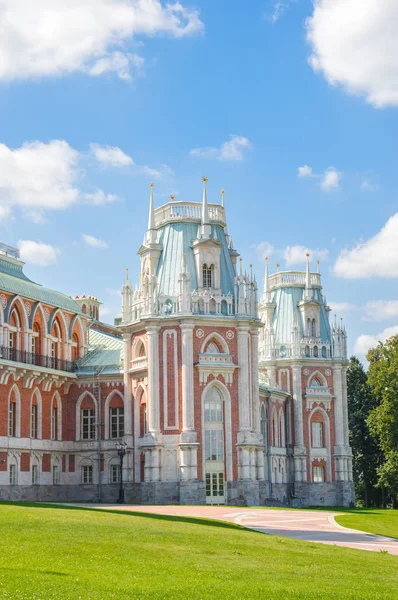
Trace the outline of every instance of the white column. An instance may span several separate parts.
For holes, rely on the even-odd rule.
[[[237,339],[239,371],[238,380],[239,408],[239,428],[241,431],[250,430],[250,416],[249,411],[250,399],[249,376],[249,355],[248,351],[249,335],[249,329],[246,327],[240,327],[237,329],[238,341]]]
[[[296,365],[292,367],[293,377],[293,397],[294,419],[295,447],[299,449],[304,451],[303,419],[302,400],[302,390],[301,371],[301,367]]]
[[[124,381],[124,427],[125,435],[132,435],[132,412],[133,408],[131,386],[131,380],[128,371],[130,367],[131,353],[131,334],[126,334],[123,336],[124,342],[124,373],[123,377]]]
[[[347,388],[347,367],[342,368],[342,384],[343,400],[342,405],[343,415],[344,431],[343,435],[344,439],[344,445],[348,451],[349,445],[349,439],[348,416],[348,411]]]
[[[182,343],[182,410],[183,432],[194,432],[194,389],[193,380],[194,376],[193,369],[193,331],[194,325],[189,323],[181,325]]]
[[[153,326],[149,326],[147,329],[148,345],[148,395],[147,399],[148,407],[148,428],[150,433],[155,434],[159,433],[160,429],[160,414],[159,391],[159,327]]]
[[[342,374],[342,368],[339,364],[338,366],[333,367],[333,373],[334,387],[335,397],[334,406],[335,428],[335,445],[340,447],[344,445],[344,429],[343,406],[343,397]]]
[[[253,427],[257,434],[260,435],[260,411],[259,388],[258,356],[259,338],[259,333],[258,329],[251,332],[251,345],[252,367],[252,393],[253,415]]]

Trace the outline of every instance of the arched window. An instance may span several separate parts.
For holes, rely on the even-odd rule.
[[[87,312],[87,308],[85,304],[83,304],[82,307],[82,311],[85,315]]]
[[[140,408],[140,437],[144,437],[148,432],[147,411],[147,407],[146,400],[144,397],[141,399]]]
[[[279,439],[279,431],[277,414],[275,408],[274,408],[272,412],[272,419],[271,423],[272,429],[272,435],[273,441],[272,439],[272,444],[275,448],[280,446]]]
[[[220,351],[217,344],[215,342],[211,341],[208,345],[206,349],[206,353],[209,354],[216,354],[220,353]]]
[[[322,349],[322,356],[323,358],[327,358],[327,350],[325,346],[323,346]]]
[[[312,421],[311,426],[311,442],[312,448],[323,448],[324,446],[324,442],[323,423],[320,421]]]
[[[312,337],[317,337],[316,324],[316,320],[315,317],[312,321],[311,333]]]
[[[73,333],[72,338],[72,352],[71,357],[73,361],[78,359],[80,356],[80,346],[79,337],[77,333]]]
[[[40,323],[35,322],[33,327],[32,346],[31,351],[33,355],[39,356],[43,354],[42,349],[42,337],[41,328],[39,324]]]
[[[81,483],[84,484],[92,484],[93,482],[93,464],[91,460],[89,459],[84,459],[81,463]]]
[[[17,352],[21,347],[21,335],[20,337],[21,329],[21,320],[18,311],[14,306],[9,319],[9,327],[10,325],[8,343],[10,350],[10,356],[11,360],[16,360],[17,356]]]
[[[203,266],[203,287],[208,289],[213,287],[213,265],[207,266],[209,265],[205,264]]]
[[[311,386],[314,387],[322,387],[323,385],[323,384],[319,378],[315,376],[315,377],[312,378],[311,382]]]
[[[305,355],[306,357],[310,357],[310,350],[309,346],[306,346],[305,349]]]
[[[58,405],[58,400],[55,395],[52,400],[51,409],[51,438],[52,440],[56,440],[60,439],[59,436],[59,412],[60,408]]]
[[[8,425],[8,436],[13,437],[17,437],[17,419],[18,415],[17,404],[17,399],[15,390],[12,390],[9,399]]]
[[[35,439],[38,438],[38,402],[37,395],[33,393],[31,404],[31,408],[30,431],[30,437]]]
[[[85,440],[95,440],[97,436],[96,435],[96,415],[95,404],[91,395],[87,395],[80,401],[80,439]]]
[[[114,393],[110,400],[109,404],[107,403],[109,407],[109,439],[121,439],[124,435],[124,406],[123,399],[116,393]]]
[[[308,317],[307,322],[307,336],[310,337],[311,337],[312,330],[311,321]]]
[[[61,328],[59,323],[57,319],[53,322],[52,332],[53,340],[51,343],[51,357],[55,365],[56,360],[62,358],[62,339]]]
[[[318,347],[316,346],[314,346],[313,351],[313,356],[316,358],[318,358]]]

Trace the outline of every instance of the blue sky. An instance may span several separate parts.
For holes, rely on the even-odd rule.
[[[127,265],[133,280],[138,280],[138,251],[146,226],[150,180],[155,182],[155,205],[163,204],[172,192],[180,200],[201,201],[201,176],[207,175],[209,200],[217,202],[224,187],[229,230],[247,266],[252,263],[261,282],[264,253],[270,254],[270,266],[280,263],[282,268],[303,269],[306,249],[321,260],[324,288],[328,301],[344,319],[349,333],[349,350],[362,354],[378,340],[398,331],[398,215],[397,182],[398,41],[391,23],[398,23],[398,9],[388,0],[312,0],[281,1],[201,0],[167,4],[154,0],[37,0],[32,8],[26,0],[6,0],[8,33],[0,42],[0,211],[1,241],[20,247],[27,264],[24,270],[32,279],[70,294],[95,294],[104,304],[104,320],[111,321],[120,311],[118,291]]]

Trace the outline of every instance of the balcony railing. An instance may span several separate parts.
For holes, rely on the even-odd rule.
[[[160,207],[156,208],[154,212],[155,216],[155,226],[157,227],[169,221],[200,221],[202,208],[201,204],[192,202],[177,201],[175,202],[170,202]],[[209,218],[210,222],[216,222],[225,225],[225,212],[223,206],[216,204],[209,204],[208,206]]]
[[[31,365],[38,367],[42,367],[67,372],[74,372],[78,369],[75,361],[64,360],[48,356],[44,356],[29,352],[3,346],[0,346],[0,359]]]

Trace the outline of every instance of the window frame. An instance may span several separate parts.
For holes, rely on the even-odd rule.
[[[81,427],[81,439],[87,441],[92,441],[96,439],[96,413],[95,408],[83,408],[80,413]],[[86,426],[87,430],[85,431]]]
[[[323,423],[319,421],[311,421],[311,448],[324,448],[324,440]]]
[[[109,439],[119,439],[124,437],[124,407],[110,407],[109,412]],[[112,411],[116,411],[116,414],[112,414]],[[117,433],[114,436],[114,430]],[[115,428],[113,427],[115,423]]]
[[[325,481],[325,470],[324,466],[320,465],[315,465],[317,466],[313,466],[313,483],[324,483]],[[319,479],[318,475],[319,473],[320,477]]]
[[[82,465],[81,468],[81,483],[84,485],[88,485],[93,484],[93,465]]]

